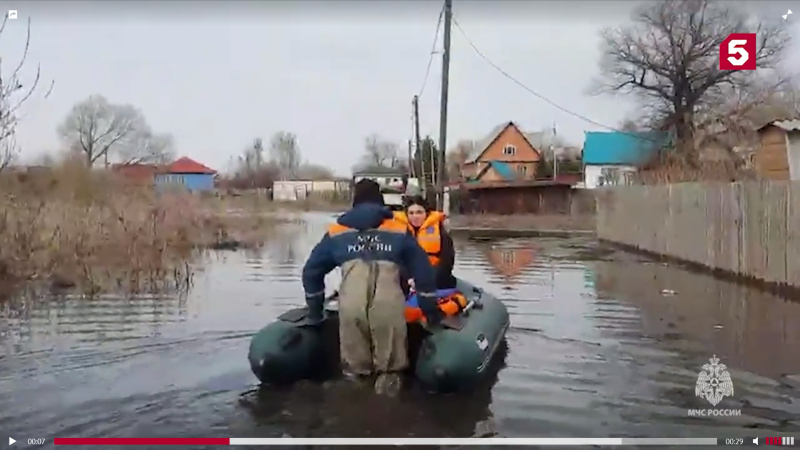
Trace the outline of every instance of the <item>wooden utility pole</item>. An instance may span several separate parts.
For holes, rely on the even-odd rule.
[[[430,187],[426,175],[426,159],[422,147],[419,123],[419,110],[418,95],[414,95],[412,103],[413,107],[415,142],[415,150],[410,163],[415,164],[416,160],[415,158],[418,154],[420,158],[420,173],[416,173],[418,184],[422,189],[423,196],[426,196],[430,191]]]
[[[553,180],[556,180],[558,173],[558,156],[556,153],[556,149],[555,142],[557,134],[556,129],[556,124],[557,123],[553,122],[553,136],[551,139],[550,145],[552,153],[553,161]]]
[[[437,207],[441,209],[444,205],[444,188],[447,183],[447,172],[446,153],[447,143],[446,139],[447,129],[447,115],[448,99],[451,33],[452,11],[452,0],[445,0],[443,43],[442,74],[441,89],[439,150],[440,156],[438,163],[438,186]]]
[[[409,178],[413,178],[414,176],[413,158],[412,141],[411,139],[408,140],[407,161],[407,173]]]
[[[419,122],[419,110],[418,97],[419,96],[415,95],[412,102],[413,108],[414,124],[415,140],[415,144],[414,148],[416,152],[421,152],[421,142]],[[421,174],[417,174],[418,177],[422,176]],[[424,173],[424,166],[422,170]]]

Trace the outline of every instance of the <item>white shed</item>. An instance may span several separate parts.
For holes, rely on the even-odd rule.
[[[304,200],[313,189],[313,181],[283,180],[285,181],[275,181],[273,185],[273,201],[293,201]]]

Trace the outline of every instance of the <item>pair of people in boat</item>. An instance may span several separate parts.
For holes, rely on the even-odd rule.
[[[324,277],[337,267],[341,267],[342,279],[339,289],[340,351],[345,372],[352,377],[376,376],[374,389],[379,393],[396,394],[400,389],[401,374],[408,366],[407,322],[423,318],[429,324],[437,324],[445,316],[436,288],[454,289],[455,283],[452,273],[454,254],[452,241],[443,230],[441,213],[429,211],[421,199],[412,197],[403,213],[393,213],[385,206],[379,185],[371,180],[362,180],[355,184],[353,207],[338,218],[311,252],[303,269],[302,280],[311,321],[322,321],[324,312],[325,290]],[[407,291],[401,284],[413,289],[412,303],[407,306]]]

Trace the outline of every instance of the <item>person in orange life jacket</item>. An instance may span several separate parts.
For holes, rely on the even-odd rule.
[[[408,367],[405,312],[405,299],[400,284],[400,271],[413,275],[420,298],[420,306],[436,324],[441,318],[436,297],[433,270],[427,256],[404,225],[394,220],[391,212],[385,207],[379,185],[371,180],[362,180],[355,184],[353,207],[338,218],[312,251],[303,269],[302,278],[310,320],[322,320],[324,308],[325,276],[338,266],[342,270],[342,280],[339,288],[340,350],[345,369],[351,376],[364,376],[376,374],[375,390],[380,393],[396,393],[400,384],[399,373]]]
[[[452,239],[446,231],[443,224],[445,217],[443,213],[430,209],[426,201],[420,196],[411,196],[406,199],[405,212],[398,212],[394,214],[395,219],[407,225],[419,244],[425,251],[436,272],[436,284],[438,290],[452,289],[456,287],[456,280],[452,273],[455,261],[455,251]],[[409,287],[414,287],[415,281],[413,277],[408,280]]]

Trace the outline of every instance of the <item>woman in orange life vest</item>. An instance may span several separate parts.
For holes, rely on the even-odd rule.
[[[411,196],[406,201],[405,212],[394,212],[394,218],[407,226],[412,234],[416,237],[417,241],[427,254],[431,263],[437,271],[437,289],[451,289],[456,287],[456,280],[452,273],[455,260],[455,252],[453,242],[443,225],[445,215],[439,211],[431,210],[424,199],[420,196]],[[412,288],[414,280],[408,280]]]
[[[394,218],[408,227],[410,232],[416,237],[418,243],[428,255],[430,261],[436,272],[436,288],[442,297],[439,301],[439,307],[446,316],[455,315],[465,306],[466,300],[463,295],[456,291],[456,280],[452,273],[455,260],[455,252],[453,242],[443,225],[445,215],[439,211],[431,210],[424,199],[419,195],[408,197],[405,202],[405,211],[395,212]],[[407,303],[406,310],[406,318],[409,323],[424,320],[420,309],[416,307],[412,296]],[[414,287],[413,279],[400,280],[404,290]]]

